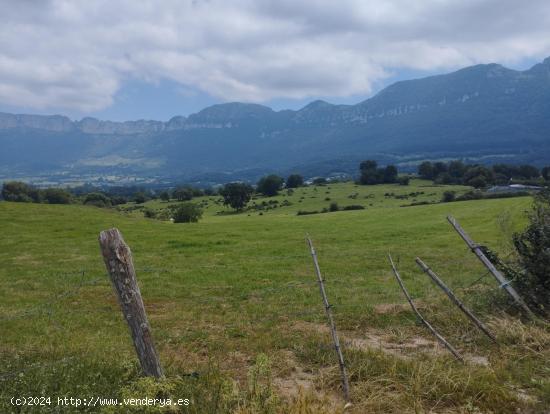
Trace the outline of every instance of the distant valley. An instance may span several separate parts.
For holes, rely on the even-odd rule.
[[[63,116],[19,115],[0,113],[0,179],[24,179],[38,183],[72,184],[86,182],[109,184],[143,184],[176,182],[219,183],[234,180],[253,180],[268,172],[286,173],[299,172],[307,176],[355,173],[359,160],[373,158],[382,163],[395,163],[403,169],[411,168],[424,159],[464,158],[472,162],[527,162],[537,165],[550,164],[550,57],[526,71],[515,71],[497,64],[477,65],[448,74],[394,83],[373,97],[355,105],[335,105],[322,101],[315,101],[299,110],[274,111],[268,107],[256,104],[228,103],[212,106],[188,117],[177,116],[166,122],[144,120],[124,122],[103,121],[92,118],[73,121]]]

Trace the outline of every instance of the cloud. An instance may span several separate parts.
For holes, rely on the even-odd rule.
[[[181,85],[182,90],[200,90],[220,99],[261,102],[279,98],[306,98],[318,96],[348,96],[370,93],[375,84],[397,69],[448,70],[475,63],[490,62],[514,63],[526,59],[539,59],[550,55],[550,7],[546,0],[535,0],[519,3],[515,0],[395,0],[381,1],[359,0],[324,1],[266,0],[200,0],[190,1],[118,0],[83,2],[67,0],[0,0],[0,104],[42,109],[63,108],[88,112],[108,107],[124,81],[135,79],[154,82],[165,79]]]

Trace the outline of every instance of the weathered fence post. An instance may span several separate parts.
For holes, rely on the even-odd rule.
[[[114,228],[100,232],[99,242],[104,261],[124,316],[129,326],[135,349],[139,359],[143,372],[146,376],[161,377],[163,374],[159,359],[155,349],[154,344],[135,273],[131,252],[118,229]]]
[[[420,320],[426,327],[438,340],[442,344],[450,351],[457,360],[464,362],[464,360],[455,348],[442,336],[437,332],[435,328],[431,326],[428,321],[424,318],[418,310],[411,297],[406,289],[402,280],[392,259],[391,254],[387,254],[394,274],[396,279],[412,309],[417,316]]]
[[[456,219],[449,215],[447,219],[471,250],[495,278],[499,283],[502,288],[506,290],[506,291],[525,312],[529,317],[535,319],[536,317],[516,291],[498,270],[484,254],[479,245],[476,244],[462,228],[456,220]]]
[[[339,365],[341,373],[344,395],[346,401],[349,402],[349,386],[346,368],[337,333],[332,313],[332,308],[328,301],[324,285],[324,281],[321,274],[315,249],[309,236],[305,236],[308,243],[313,260],[321,295],[322,297],[328,319],[333,341],[338,358]]]
[[[441,288],[454,304],[487,336],[496,343],[497,342],[496,338],[482,322],[465,306],[445,284],[432,269],[429,268],[421,259],[417,257],[416,262],[421,269],[434,281],[437,286]]]

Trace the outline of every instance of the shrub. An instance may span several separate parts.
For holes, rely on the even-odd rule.
[[[443,194],[441,202],[450,202],[455,201],[456,197],[456,195],[455,191],[445,191]]]
[[[341,209],[345,211],[354,210],[364,210],[365,208],[364,206],[360,205],[349,205],[344,207]]]
[[[397,180],[398,184],[401,185],[405,186],[409,185],[410,181],[410,176],[399,176]]]
[[[330,212],[334,212],[339,211],[339,207],[337,203],[335,202],[331,202],[329,206],[329,210]]]
[[[319,214],[319,211],[309,211],[299,210],[297,213],[298,216],[302,215],[306,215]]]
[[[483,197],[483,193],[479,190],[472,190],[474,191],[469,191],[457,197],[456,196],[456,201],[462,201],[475,200],[482,199]]]
[[[157,212],[156,210],[148,208],[147,208],[143,210],[144,216],[146,218],[156,218],[158,213]]]
[[[203,212],[201,208],[197,205],[188,201],[177,206],[173,209],[173,213],[172,217],[175,223],[182,223],[197,222],[202,216]]]
[[[83,203],[86,205],[92,205],[98,207],[109,207],[111,206],[111,202],[109,198],[105,195],[101,193],[88,193],[84,199]]]
[[[550,310],[550,191],[546,190],[537,195],[533,208],[529,215],[529,224],[524,231],[513,236],[514,245],[519,257],[519,263],[523,269],[514,280],[514,285],[527,302],[539,312],[548,315]]]

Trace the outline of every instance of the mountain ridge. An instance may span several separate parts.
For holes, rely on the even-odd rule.
[[[0,113],[0,143],[4,150],[0,155],[0,176],[11,173],[120,174],[165,177],[189,177],[222,172],[230,174],[245,171],[283,171],[317,165],[329,168],[330,160],[354,160],[369,157],[405,165],[424,159],[473,156],[485,160],[522,160],[542,164],[550,160],[550,57],[524,71],[510,69],[498,64],[483,64],[471,66],[446,74],[396,82],[367,99],[352,105],[339,105],[320,100],[313,101],[298,110],[274,110],[264,105],[236,102],[213,105],[187,117],[176,116],[165,122],[148,120],[118,122],[104,121],[89,117],[74,122],[64,116],[19,115]]]

